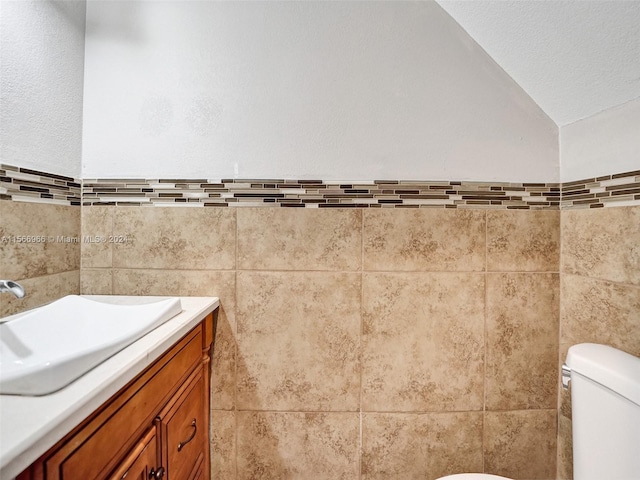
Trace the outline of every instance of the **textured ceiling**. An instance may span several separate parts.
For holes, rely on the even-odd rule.
[[[563,126],[640,97],[640,0],[436,0],[499,65],[522,87],[556,124]]]

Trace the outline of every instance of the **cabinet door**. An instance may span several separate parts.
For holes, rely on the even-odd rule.
[[[108,474],[121,464],[121,459],[134,449],[138,441],[152,423],[157,414],[182,388],[194,368],[201,369],[202,359],[202,334],[201,327],[196,327],[164,355],[109,401],[74,434],[67,437],[49,453],[45,454],[44,467],[44,477],[48,480],[105,480]]]
[[[161,431],[162,461],[167,470],[168,480],[190,480],[195,476],[208,448],[206,444],[207,426],[204,421],[205,415],[205,397],[203,373],[202,369],[197,369],[194,373],[159,416],[160,427]]]
[[[164,469],[160,466],[158,452],[157,431],[156,427],[152,427],[144,436],[122,463],[109,478],[109,480],[151,480],[163,478],[164,473]]]
[[[206,480],[204,466],[204,462],[202,462],[198,468],[193,480]]]

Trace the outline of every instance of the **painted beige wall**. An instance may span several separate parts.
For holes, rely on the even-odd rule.
[[[0,102],[0,137],[1,163],[15,165],[77,178],[80,174],[81,157],[85,30],[85,1],[2,0],[0,4]]]
[[[461,471],[485,471],[522,479],[553,479],[555,474],[559,285],[559,212],[416,209],[372,209],[198,208],[83,207],[83,235],[129,234],[130,244],[114,245],[82,244],[82,292],[87,293],[220,296],[222,308],[213,366],[213,477],[227,479],[303,477],[322,478],[430,478]],[[528,371],[529,375],[513,375],[513,371]]]
[[[560,147],[561,180],[565,182],[606,175],[640,170],[640,97],[638,99],[604,111],[580,121],[564,126],[560,130]]]
[[[543,182],[558,182],[558,128],[506,73],[434,2],[180,2],[124,2],[94,1],[87,4],[82,178],[273,178],[343,180],[408,179]]]

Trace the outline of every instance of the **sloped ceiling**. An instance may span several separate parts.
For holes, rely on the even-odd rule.
[[[508,74],[520,85],[557,125],[563,126],[640,97],[640,0],[436,0]]]

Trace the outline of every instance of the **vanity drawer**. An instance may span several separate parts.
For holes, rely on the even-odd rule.
[[[202,369],[197,369],[160,414],[157,419],[162,440],[163,451],[161,455],[169,476],[168,480],[182,480],[191,479],[196,476],[199,465],[203,463],[205,452],[207,426],[205,420],[205,385]]]
[[[198,326],[188,334],[166,354],[153,364],[139,377],[114,396],[114,400],[105,408],[92,417],[73,433],[71,437],[45,459],[44,465],[46,480],[104,479],[107,475],[122,459],[153,421],[157,413],[184,381],[188,374],[202,362],[202,328]]]

